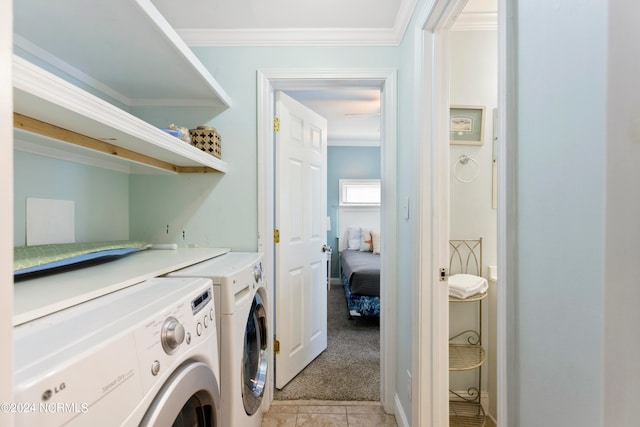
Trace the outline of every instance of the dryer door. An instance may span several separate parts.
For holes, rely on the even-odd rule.
[[[248,415],[252,415],[259,409],[263,396],[266,383],[268,361],[267,346],[268,339],[267,332],[267,318],[266,311],[260,294],[256,292],[252,304],[245,330],[242,372],[242,394],[245,411]]]
[[[183,365],[175,371],[163,386],[145,415],[140,425],[147,427],[181,427],[185,426],[220,427],[220,394],[217,380],[211,369],[201,361]]]

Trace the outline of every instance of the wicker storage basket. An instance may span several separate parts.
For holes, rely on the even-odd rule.
[[[199,126],[195,129],[190,129],[191,139],[191,144],[197,148],[210,154],[218,158],[221,158],[221,138],[215,128],[206,126]]]

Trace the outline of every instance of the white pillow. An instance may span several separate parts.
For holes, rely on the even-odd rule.
[[[359,227],[348,227],[347,232],[347,250],[359,250],[360,248],[361,232]]]
[[[370,252],[372,249],[372,240],[371,233],[369,229],[362,228],[361,230],[361,234],[360,245],[359,250],[363,252]]]
[[[372,241],[372,250],[374,254],[380,254],[380,232],[376,231],[371,231]]]

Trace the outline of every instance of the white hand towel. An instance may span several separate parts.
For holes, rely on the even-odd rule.
[[[460,299],[464,299],[476,294],[486,292],[488,288],[488,283],[485,278],[478,276],[466,274],[457,274],[449,277],[449,295],[453,296]]]

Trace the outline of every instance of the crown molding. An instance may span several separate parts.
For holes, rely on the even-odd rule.
[[[320,46],[397,46],[397,32],[393,29],[311,29],[301,28],[298,29],[177,29],[178,33],[188,46]]]
[[[462,13],[457,17],[455,22],[450,31],[468,31],[491,30],[497,30],[497,12],[465,12],[467,13]]]
[[[396,34],[396,45],[400,45],[413,16],[418,0],[402,0],[398,11],[394,25],[394,29]]]
[[[418,0],[402,0],[393,27],[387,28],[267,28],[241,29],[211,29],[207,28],[193,29],[184,28],[175,30],[187,45],[204,47],[209,46],[346,46],[398,46],[402,39],[407,29]]]

